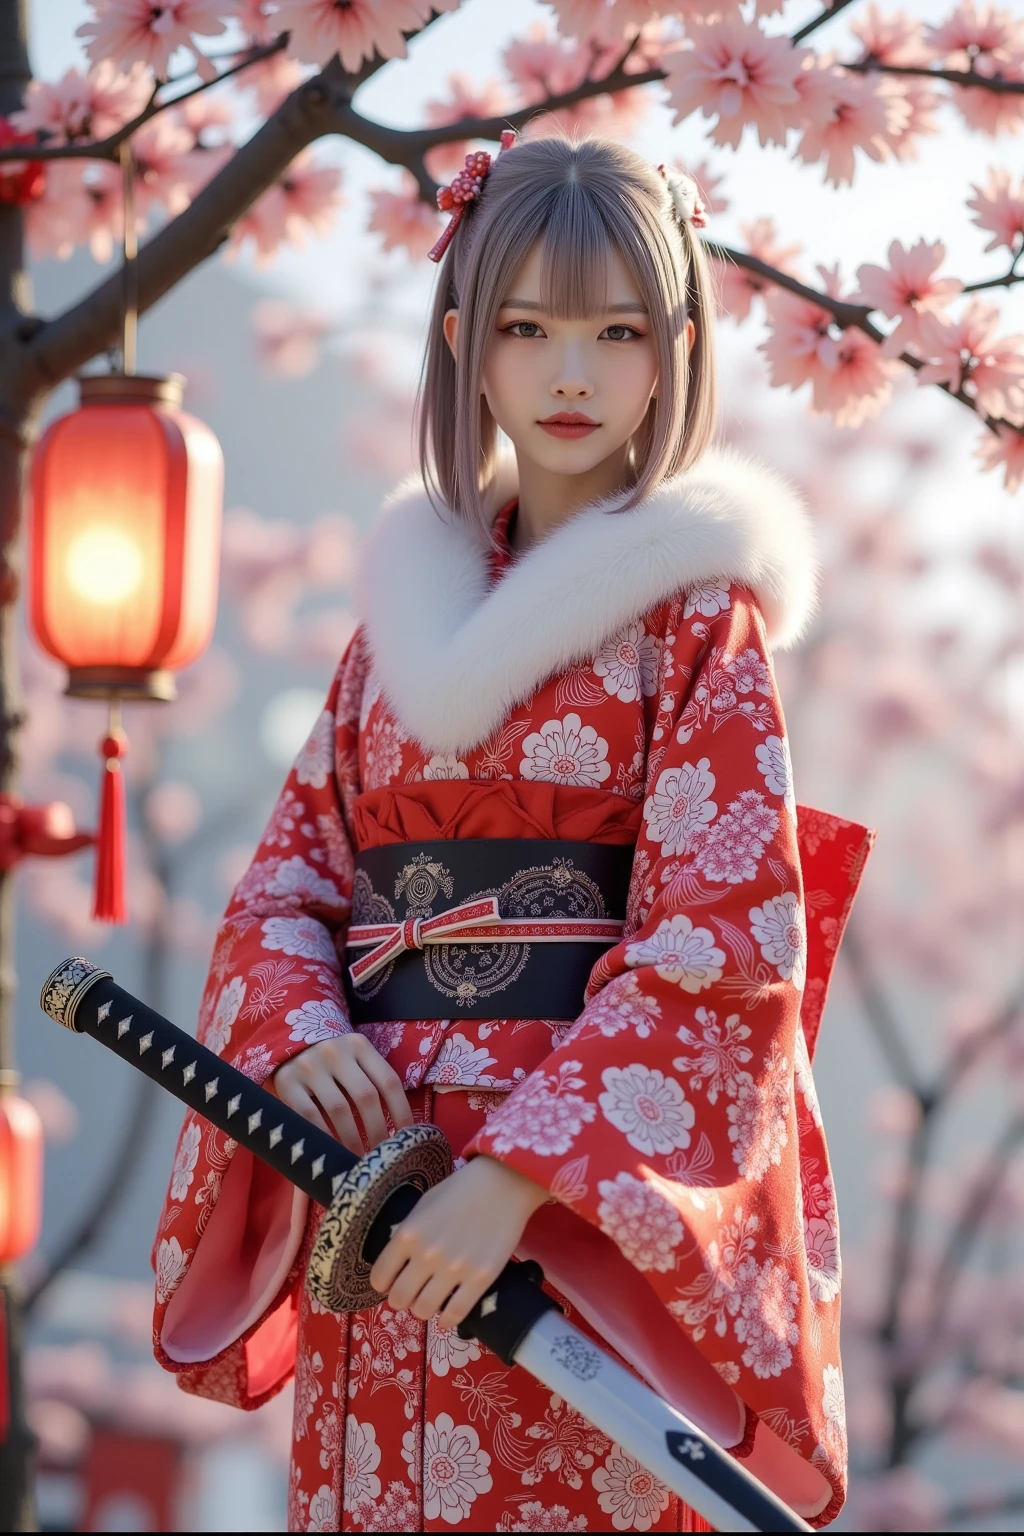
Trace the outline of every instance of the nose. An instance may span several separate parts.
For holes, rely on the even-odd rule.
[[[594,393],[594,385],[585,366],[581,347],[569,344],[564,347],[557,371],[551,385],[551,394],[560,401],[573,402],[591,399]]]

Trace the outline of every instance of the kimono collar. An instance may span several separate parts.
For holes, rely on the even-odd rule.
[[[550,675],[591,659],[611,634],[663,602],[702,584],[739,584],[753,591],[762,612],[771,644],[786,648],[802,635],[815,608],[818,569],[808,514],[797,491],[779,475],[733,450],[712,450],[687,472],[662,484],[637,508],[620,514],[614,500],[587,507],[517,559],[495,586],[489,586],[491,546],[447,508],[434,508],[420,481],[400,487],[366,542],[355,586],[356,608],[366,628],[379,679],[401,722],[426,749],[461,754],[480,744]],[[495,512],[516,494],[514,463],[503,465],[492,493]]]

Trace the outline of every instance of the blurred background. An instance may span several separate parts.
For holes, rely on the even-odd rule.
[[[793,476],[808,494],[827,562],[820,614],[806,642],[778,662],[801,800],[875,826],[879,839],[840,959],[815,1066],[840,1198],[846,1273],[844,1318],[853,1482],[843,1530],[1016,1529],[1024,1504],[1024,1254],[1024,1024],[1021,1020],[1024,887],[1024,540],[1020,504],[971,457],[980,431],[968,413],[938,392],[901,383],[887,411],[848,430],[808,414],[806,394],[769,389],[762,308],[737,325],[750,293],[726,284],[720,337],[723,435]],[[26,863],[18,875],[18,1066],[47,1132],[43,1239],[22,1267],[30,1308],[27,1367],[32,1421],[41,1443],[40,1512],[44,1530],[283,1530],[290,1394],[250,1416],[185,1395],[150,1361],[151,1243],[179,1120],[177,1107],[106,1054],[60,1033],[36,1008],[39,983],[68,952],[88,954],[186,1029],[193,1029],[216,921],[255,844],[288,765],[314,719],[351,628],[349,580],[355,550],[385,491],[412,466],[410,418],[432,269],[366,229],[373,189],[402,189],[402,178],[353,145],[324,140],[317,161],[339,169],[343,203],[321,231],[265,260],[252,243],[197,270],[140,323],[140,372],[184,372],[187,406],[211,426],[225,450],[227,481],[221,605],[214,647],[181,678],[178,703],[127,707],[131,926],[113,932],[90,921],[91,855]],[[612,127],[653,160],[680,159],[717,184],[711,235],[745,247],[753,220],[772,216],[782,245],[802,246],[802,268],[882,261],[890,240],[944,239],[952,271],[981,277],[999,269],[963,204],[990,164],[1020,171],[1020,137],[985,141],[952,114],[913,162],[860,165],[854,187],[836,189],[776,148],[708,149],[697,117],[675,128],[657,100]],[[379,73],[360,100],[368,114],[402,127],[420,122],[455,68],[479,91],[502,77],[504,47],[551,17],[535,0],[471,0]],[[69,801],[81,826],[93,826],[102,706],[62,698],[63,673],[25,637],[22,651],[28,718],[23,760],[25,797]],[[32,7],[32,66],[48,81],[82,60],[74,29],[89,15],[81,0],[38,0]],[[32,261],[38,311],[56,313],[97,280],[94,256],[80,247],[69,259]],[[1024,327],[1020,289],[1005,298],[1010,330]],[[930,20],[929,0],[911,0],[902,11]],[[51,415],[72,407],[69,386],[53,397]]]

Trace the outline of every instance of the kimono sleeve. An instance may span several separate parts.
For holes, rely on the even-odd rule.
[[[838,1347],[838,1258],[828,1162],[799,1022],[806,963],[804,900],[786,735],[762,618],[751,592],[735,587],[675,604],[667,622],[665,682],[648,744],[646,789],[625,936],[594,968],[583,1013],[556,1049],[492,1114],[467,1151],[488,1154],[546,1187],[561,1205],[543,1207],[534,1220],[550,1239],[522,1249],[541,1259],[551,1278],[660,1390],[695,1415],[726,1443],[751,1455],[756,1421],[789,1426],[778,1440],[781,1473],[757,1453],[758,1472],[817,1524],[833,1517],[841,1502],[845,1463]],[[822,1220],[809,1237],[801,1177],[815,1184]],[[685,1396],[704,1370],[704,1403]],[[732,1426],[718,1380],[741,1411]]]
[[[250,866],[237,884],[219,928],[200,1014],[199,1039],[259,1083],[301,1050],[351,1029],[341,979],[340,951],[350,911],[353,865],[339,775],[354,775],[364,655],[357,636],[334,678],[326,703],[285,783]],[[281,1388],[294,1368],[299,1259],[309,1213],[306,1197],[225,1135],[189,1113],[180,1134],[153,1257],[156,1276],[155,1350],[161,1365],[179,1373],[179,1383],[186,1389],[252,1408]]]

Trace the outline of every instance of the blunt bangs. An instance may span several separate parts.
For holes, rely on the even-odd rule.
[[[501,305],[534,247],[541,246],[541,299],[548,312],[565,319],[590,319],[606,308],[610,251],[620,253],[646,305],[658,363],[659,390],[632,444],[633,483],[622,510],[636,506],[662,480],[692,465],[710,440],[714,425],[714,381],[711,342],[714,302],[706,259],[692,228],[677,224],[665,182],[656,170],[623,146],[595,139],[542,138],[518,144],[495,159],[479,203],[469,211],[442,264],[431,317],[419,404],[420,460],[425,482],[430,492],[486,533],[496,509],[487,498],[496,467],[497,427],[479,391],[485,358]],[[460,314],[457,364],[442,332],[445,313],[454,307]],[[687,360],[685,339],[687,320],[694,321],[695,338]]]

